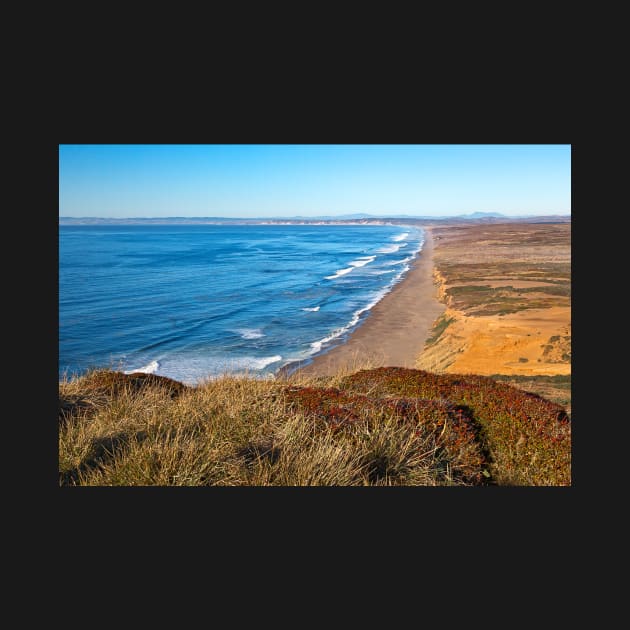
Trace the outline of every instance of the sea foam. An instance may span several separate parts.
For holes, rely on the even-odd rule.
[[[390,262],[382,263],[386,266],[391,266],[403,264],[410,262],[414,257],[414,255],[412,255],[400,260],[388,261]]]
[[[351,262],[348,264],[354,267],[362,267],[372,262],[376,259],[376,256],[367,256],[365,257],[361,257]]]
[[[244,358],[243,364],[245,368],[262,369],[266,367],[271,364],[275,363],[283,359],[281,355],[275,355],[270,357],[256,358],[250,358],[248,357]]]
[[[213,380],[225,374],[248,374],[253,377],[266,376],[255,373],[263,370],[269,366],[282,360],[282,355],[277,355],[260,357],[248,356],[189,356],[175,355],[163,363],[163,371],[171,377],[188,385],[194,385],[206,380]]]
[[[248,340],[252,339],[256,339],[266,336],[260,329],[236,329],[235,331],[244,339]]]
[[[354,267],[350,267],[345,269],[337,270],[335,274],[330,276],[326,276],[325,278],[330,280],[335,279],[349,273],[353,271]]]
[[[399,244],[391,245],[385,246],[375,251],[378,253],[386,254],[390,253],[394,253],[398,251],[401,247],[400,243]]]
[[[159,362],[155,360],[140,368],[131,370],[124,371],[125,374],[131,374],[140,372],[141,373],[151,374],[157,371],[159,367]]]
[[[405,233],[400,234],[393,237],[391,240],[396,242],[404,240],[408,235],[409,237],[409,232],[405,232]]]
[[[406,272],[410,270],[409,262],[413,260],[418,252],[422,249],[423,241],[419,245],[418,249],[413,251],[411,255],[403,259],[384,263],[385,266],[404,265],[400,270],[376,270],[372,271],[372,275],[381,275],[385,274],[396,273],[390,284],[382,290],[378,292],[368,305],[355,311],[350,321],[345,325],[336,329],[325,337],[310,344],[311,350],[310,355],[318,354],[323,349],[324,345],[340,337],[349,331],[358,324],[363,313],[370,311],[402,278]],[[383,253],[394,253],[407,244],[395,245],[384,247],[379,251]],[[373,257],[362,257],[363,260]],[[405,233],[405,238],[408,234],[409,233]],[[345,273],[350,272],[346,269]]]
[[[329,335],[321,339],[310,344],[311,350],[311,354],[315,354],[321,351],[324,345],[333,340],[340,337],[354,327],[360,320],[362,314],[372,309],[389,291],[392,287],[388,287],[384,290],[378,292],[372,301],[366,306],[354,311],[352,318],[347,324],[335,330]]]

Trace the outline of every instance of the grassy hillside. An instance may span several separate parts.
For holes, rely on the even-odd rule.
[[[506,383],[513,386],[528,392],[533,393],[563,406],[570,418],[571,414],[571,374],[567,375],[537,376],[501,375],[493,375],[490,377],[497,381]]]
[[[404,368],[379,368],[328,378],[261,380],[227,376],[193,387],[153,375],[98,371],[59,384],[59,485],[427,485],[570,485],[571,424],[563,407],[540,397],[486,377],[437,374]]]

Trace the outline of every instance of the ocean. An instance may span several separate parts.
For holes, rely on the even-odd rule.
[[[304,362],[340,343],[369,316],[370,309],[402,278],[425,241],[421,228],[396,225],[275,225],[60,225],[59,230],[59,377],[79,375],[92,368],[108,368],[127,372],[140,371],[167,376],[191,385],[227,372],[271,378],[282,367],[297,360]]]

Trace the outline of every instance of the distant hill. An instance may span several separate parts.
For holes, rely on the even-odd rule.
[[[196,224],[257,224],[280,223],[286,224],[339,223],[357,222],[364,223],[398,223],[402,221],[430,223],[458,223],[462,221],[497,222],[512,222],[516,221],[537,222],[568,222],[572,219],[570,214],[560,215],[532,215],[508,216],[495,212],[480,212],[451,216],[410,215],[402,214],[393,216],[375,215],[364,213],[337,215],[279,217],[238,218],[218,217],[158,217],[144,218],[140,217],[118,218],[92,217],[73,217],[59,216],[59,225],[128,225],[137,224],[141,225]]]
[[[474,219],[474,218],[497,217],[506,217],[503,214],[495,212],[482,212],[478,211],[467,215],[458,215],[458,217],[463,218],[469,218]]]

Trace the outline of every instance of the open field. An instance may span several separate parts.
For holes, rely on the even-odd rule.
[[[416,364],[419,368],[438,372],[525,376],[532,377],[530,386],[534,386],[536,376],[571,375],[571,223],[511,223],[433,228],[435,247],[433,256],[434,278],[439,297],[446,307],[444,314],[434,322],[433,330]]]

